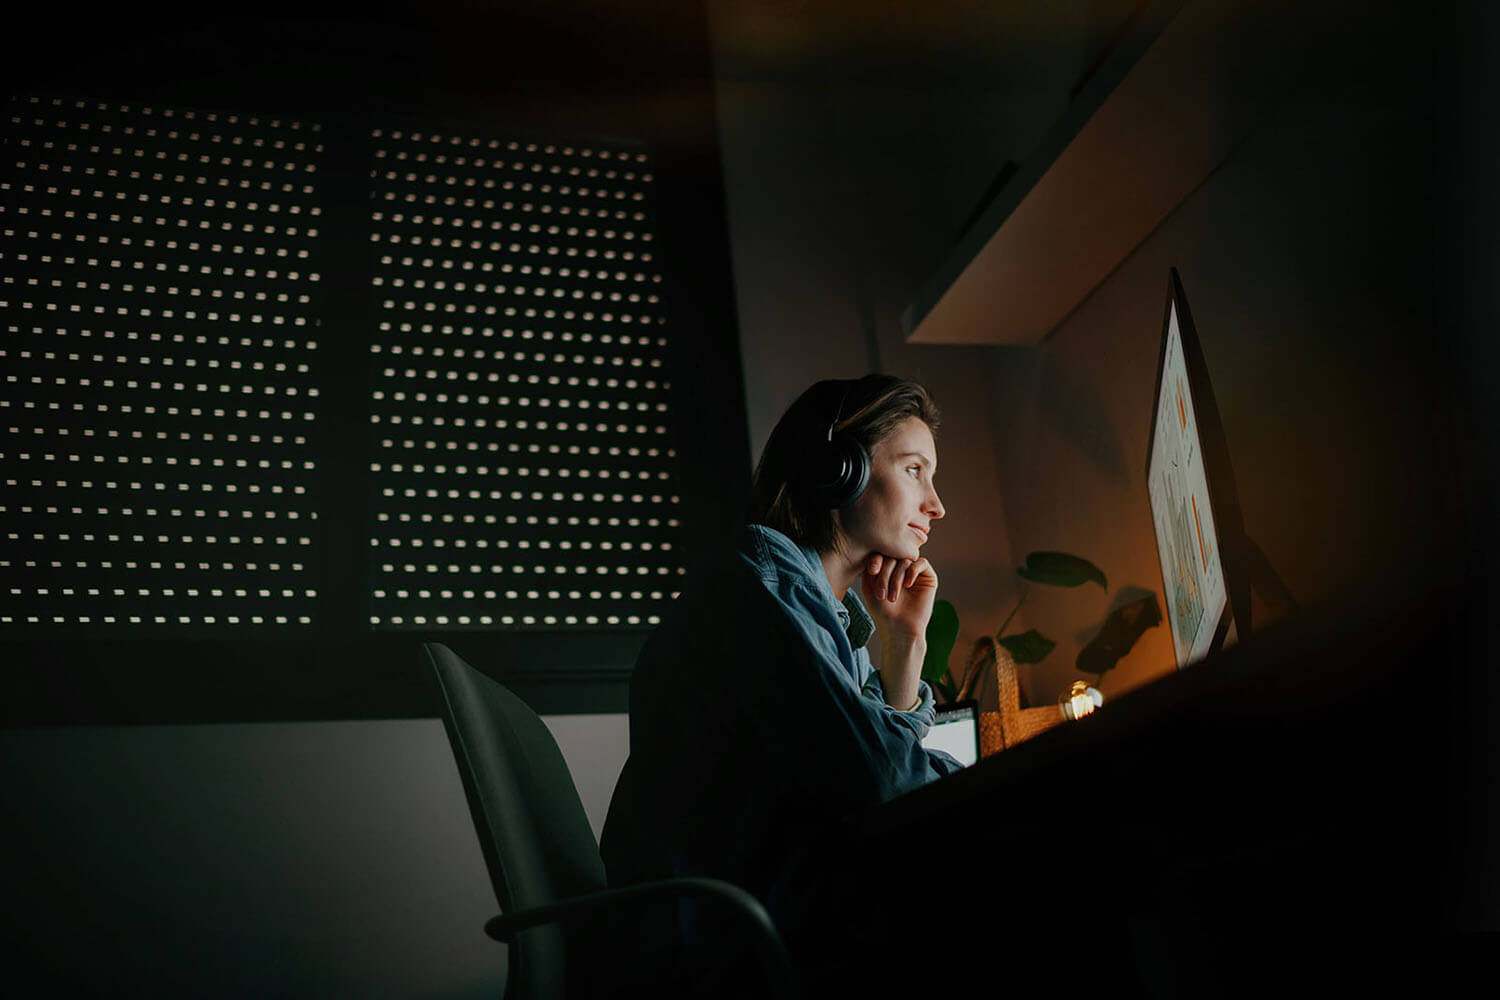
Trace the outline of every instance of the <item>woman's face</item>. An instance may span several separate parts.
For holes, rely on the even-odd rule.
[[[930,428],[919,417],[909,417],[874,447],[870,456],[871,470],[868,487],[852,507],[835,513],[841,548],[853,557],[863,558],[872,553],[907,559],[916,559],[929,534],[931,523],[946,513],[933,484],[937,461],[935,444]]]

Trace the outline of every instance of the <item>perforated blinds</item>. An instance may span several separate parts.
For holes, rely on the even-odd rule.
[[[250,630],[318,624],[320,553],[327,531],[367,534],[369,566],[350,568],[349,583],[368,594],[370,628],[635,628],[653,623],[681,575],[672,436],[663,358],[667,334],[654,241],[651,163],[629,144],[540,142],[487,135],[374,128],[368,139],[370,212],[360,241],[327,240],[318,184],[326,134],[315,121],[28,96],[11,101],[0,195],[0,315],[4,316],[0,393],[0,630],[85,628],[127,634],[139,627]],[[364,245],[373,329],[336,331],[326,326],[320,255],[342,245]],[[374,374],[356,421],[329,420],[317,351],[369,351]],[[319,460],[334,448],[368,455],[368,511],[327,511],[318,486]],[[339,427],[365,427],[357,441]]]
[[[371,470],[377,494],[371,623],[378,626],[491,625],[543,627],[650,624],[676,584],[678,515],[663,357],[666,342],[651,214],[652,175],[645,153],[599,146],[507,141],[459,135],[382,130],[375,132],[371,236],[380,319],[370,350],[380,359],[370,418],[377,440]]]
[[[4,317],[0,513],[7,527],[0,548],[5,597],[0,624],[308,624],[318,595],[305,578],[320,519],[306,488],[316,461],[318,388],[307,378],[309,354],[317,349],[318,275],[312,256],[318,233],[318,126],[295,121],[35,97],[11,103],[6,172],[0,185],[0,304]]]

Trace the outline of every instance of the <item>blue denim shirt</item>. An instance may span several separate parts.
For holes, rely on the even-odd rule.
[[[900,711],[886,704],[881,679],[870,660],[867,645],[874,633],[874,622],[852,586],[841,601],[834,595],[819,554],[812,548],[800,546],[779,531],[760,525],[749,525],[746,530],[740,554],[802,632],[810,645],[821,653],[830,667],[841,672],[864,698],[867,710],[876,716],[895,740],[905,743],[918,742],[927,735],[935,717],[934,696],[926,681],[918,681],[919,705],[911,711]],[[942,751],[927,751],[926,767],[896,777],[897,791],[904,791],[961,768],[958,761]]]
[[[630,683],[630,751],[614,790],[599,846],[611,886],[689,875],[726,879],[759,897],[779,923],[794,926],[807,901],[817,897],[823,850],[838,851],[858,834],[871,809],[962,767],[953,757],[921,746],[934,716],[932,693],[924,682],[918,708],[903,712],[888,706],[866,648],[874,624],[855,593],[836,600],[818,555],[768,527],[748,526],[733,549],[722,550],[697,567],[640,651]],[[633,912],[617,934],[654,959],[670,941],[691,939],[716,912],[685,901],[660,919]]]

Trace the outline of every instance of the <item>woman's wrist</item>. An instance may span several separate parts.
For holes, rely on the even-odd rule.
[[[927,647],[925,636],[882,635],[880,675],[886,703],[891,707],[901,711],[910,711],[920,706],[919,682]]]
[[[882,652],[891,652],[901,655],[905,655],[914,650],[920,655],[925,655],[927,642],[924,634],[909,634],[892,632],[882,629],[877,633],[881,641]]]

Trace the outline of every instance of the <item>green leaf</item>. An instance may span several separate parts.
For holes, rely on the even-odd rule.
[[[1052,650],[1056,644],[1033,629],[1021,634],[1002,637],[998,639],[999,644],[1009,651],[1016,664],[1041,662]]]
[[[949,659],[959,633],[959,623],[955,608],[952,603],[944,599],[936,599],[926,630],[927,647],[921,674],[921,678],[934,685],[947,673]]]
[[[1091,581],[1099,584],[1101,588],[1108,589],[1105,575],[1099,568],[1089,561],[1067,553],[1050,551],[1038,551],[1028,554],[1025,566],[1018,568],[1017,572],[1022,578],[1032,582],[1064,587],[1075,587]]]
[[[1161,622],[1161,612],[1155,593],[1141,599],[1121,606],[1111,612],[1097,635],[1078,654],[1076,665],[1081,671],[1101,675],[1114,667],[1123,656],[1127,654],[1143,633]]]

